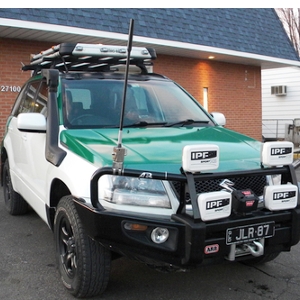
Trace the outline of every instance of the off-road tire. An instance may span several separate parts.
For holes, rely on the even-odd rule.
[[[5,206],[8,212],[12,215],[21,215],[27,213],[29,208],[28,204],[21,196],[21,195],[16,192],[15,191],[13,187],[10,174],[10,170],[8,160],[6,160],[4,164],[3,171],[3,187]]]
[[[88,237],[84,229],[75,207],[72,196],[69,195],[62,198],[59,203],[56,211],[54,223],[54,235],[56,247],[56,254],[59,272],[62,281],[67,290],[74,296],[79,298],[92,297],[103,293],[107,286],[109,278],[111,263],[111,256],[110,251],[105,248],[97,242]]]

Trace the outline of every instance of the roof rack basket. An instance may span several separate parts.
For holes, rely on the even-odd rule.
[[[62,72],[77,71],[102,72],[109,71],[116,71],[120,65],[126,65],[127,55],[127,50],[126,46],[107,45],[97,44],[69,43],[61,43],[46,50],[38,54],[32,56],[30,64],[22,66],[22,70],[34,70],[33,74],[38,74],[43,69],[57,69]],[[152,66],[152,60],[156,59],[156,54],[155,49],[143,47],[132,47],[130,58],[130,64],[139,67],[142,73],[147,74],[147,66]]]

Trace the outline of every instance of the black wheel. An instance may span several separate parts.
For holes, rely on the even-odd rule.
[[[273,252],[275,253],[271,253],[263,255],[258,257],[254,257],[246,260],[241,262],[244,264],[250,266],[262,264],[269,262],[273,260],[279,256],[280,252]]]
[[[110,251],[86,235],[71,196],[65,196],[60,201],[56,213],[54,223],[54,235],[56,247],[56,254],[58,263],[58,267],[63,284],[71,294],[78,298],[85,297],[91,297],[103,293],[106,288],[108,283],[111,263],[111,256]]]
[[[18,193],[14,191],[11,180],[9,165],[8,160],[6,160],[4,164],[3,171],[3,190],[4,194],[5,206],[8,212],[12,215],[19,215],[24,214],[28,212],[28,204]]]

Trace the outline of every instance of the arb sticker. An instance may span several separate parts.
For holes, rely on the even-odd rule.
[[[207,245],[204,249],[204,253],[206,254],[210,254],[217,253],[219,250],[219,246],[218,244],[215,244],[211,245]]]

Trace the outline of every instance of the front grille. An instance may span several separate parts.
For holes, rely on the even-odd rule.
[[[227,178],[231,180],[230,181],[234,182],[234,188],[238,190],[250,189],[258,196],[262,195],[264,188],[266,185],[266,175],[260,176],[249,176],[233,178]],[[197,194],[202,193],[218,191],[224,189],[219,185],[225,178],[222,179],[205,180],[196,182],[195,181],[195,185]],[[180,193],[180,182],[173,181],[172,183],[179,196]],[[188,192],[186,192],[186,200],[189,201],[190,197]]]

